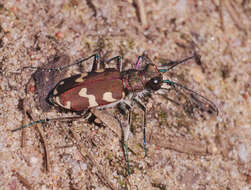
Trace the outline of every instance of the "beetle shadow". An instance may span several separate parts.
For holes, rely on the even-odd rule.
[[[48,101],[48,97],[52,92],[51,88],[52,89],[54,89],[55,85],[65,76],[66,72],[65,70],[59,71],[55,69],[66,65],[70,63],[70,58],[68,55],[62,54],[61,55],[57,55],[52,58],[48,62],[48,63],[42,65],[41,67],[37,68],[36,72],[32,74],[32,78],[34,79],[35,83],[36,94],[38,95],[38,99],[39,105],[44,112],[48,112],[51,108],[53,105]],[[51,69],[54,69],[50,71],[47,70],[51,68]]]

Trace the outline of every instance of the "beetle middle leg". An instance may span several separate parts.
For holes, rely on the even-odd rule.
[[[122,60],[121,56],[116,56],[112,58],[107,61],[106,63],[109,63],[114,60],[117,60],[117,68],[121,73],[123,68],[122,61]]]
[[[127,123],[126,127],[123,128],[124,142],[126,153],[126,158],[128,166],[128,173],[130,174],[129,160],[128,147],[128,141],[129,133],[131,126],[132,122],[131,120],[132,116],[132,112],[130,102],[125,101],[117,105],[122,115],[124,115],[128,114],[127,117]],[[138,96],[136,96],[132,98],[132,102],[136,104],[143,112],[143,144],[144,148],[145,156],[147,155],[146,142],[146,108],[145,106]]]
[[[108,61],[104,62],[104,60],[100,58],[99,54],[96,54],[92,55],[93,57],[94,55],[94,59],[92,67],[91,72],[100,72],[104,70],[105,68],[105,64],[107,64],[115,60],[116,60],[116,67],[121,73],[122,71],[122,60],[121,56],[116,56],[109,59]],[[90,55],[90,59],[91,57]]]
[[[132,112],[130,104],[130,102],[124,101],[118,104],[118,109],[119,109],[121,114],[125,116],[126,114],[127,116],[127,124],[125,128],[122,124],[121,126],[123,133],[123,146],[125,146],[125,154],[128,167],[128,174],[130,174],[130,168],[129,157],[128,142],[129,134],[131,126],[131,122]]]

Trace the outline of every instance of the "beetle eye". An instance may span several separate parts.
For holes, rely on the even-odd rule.
[[[146,88],[150,89],[151,90],[159,90],[161,87],[162,82],[161,78],[157,77],[153,78],[149,81],[146,83]]]

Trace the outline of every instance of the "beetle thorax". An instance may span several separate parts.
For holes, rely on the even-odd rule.
[[[153,64],[147,64],[143,70],[130,70],[125,73],[122,77],[124,85],[124,87],[126,90],[136,92],[141,91],[145,89],[152,90],[157,90],[160,88],[158,84],[162,82],[163,79],[161,74],[158,70],[156,66]]]
[[[133,70],[128,70],[126,73],[122,74],[122,78],[124,86],[124,88],[128,91],[134,91],[132,92],[140,91],[144,89],[144,85],[141,73],[140,71],[132,69]]]

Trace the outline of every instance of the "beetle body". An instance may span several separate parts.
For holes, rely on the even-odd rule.
[[[101,108],[117,106],[124,115],[128,113],[128,124],[124,133],[124,141],[128,141],[128,133],[130,126],[131,107],[135,105],[139,107],[143,112],[143,131],[145,156],[146,154],[146,108],[141,99],[148,94],[154,93],[158,94],[158,90],[165,91],[173,90],[177,93],[179,93],[187,99],[188,104],[192,107],[191,111],[198,110],[198,112],[217,113],[218,115],[218,110],[214,103],[208,99],[196,92],[187,88],[181,84],[168,80],[163,80],[163,74],[179,64],[193,58],[197,59],[198,55],[196,54],[181,61],[167,63],[167,64],[157,67],[151,60],[144,55],[139,57],[136,63],[136,68],[122,71],[122,63],[120,55],[107,61],[107,63],[117,58],[117,68],[99,69],[98,53],[86,58],[85,58],[73,64],[61,67],[57,69],[43,69],[46,70],[62,70],[76,64],[80,64],[85,61],[93,57],[94,57],[93,66],[91,72],[87,73],[78,74],[62,80],[58,82],[54,89],[49,94],[47,98],[51,103],[60,107],[71,111],[88,113],[89,108]],[[45,119],[36,121],[11,131],[16,131],[36,124],[61,119],[59,118],[47,118]],[[125,142],[126,149],[126,153],[128,164],[128,173],[129,171],[128,148],[128,144]],[[163,82],[170,86],[170,89],[162,87]],[[140,66],[142,63],[146,63],[141,70]],[[175,103],[178,105],[183,105],[178,102]],[[159,95],[163,95],[161,92]]]
[[[136,96],[144,90],[158,90],[161,86],[162,76],[155,65],[149,64],[142,70],[132,69],[122,72],[116,69],[110,68],[107,69],[94,71],[87,73],[78,74],[62,80],[56,85],[52,92],[49,96],[49,100],[54,104],[62,108],[69,110],[78,112],[82,112],[90,108],[97,107],[102,108],[107,106],[114,105],[124,101],[129,101],[128,97],[125,96],[129,94],[133,94]]]

